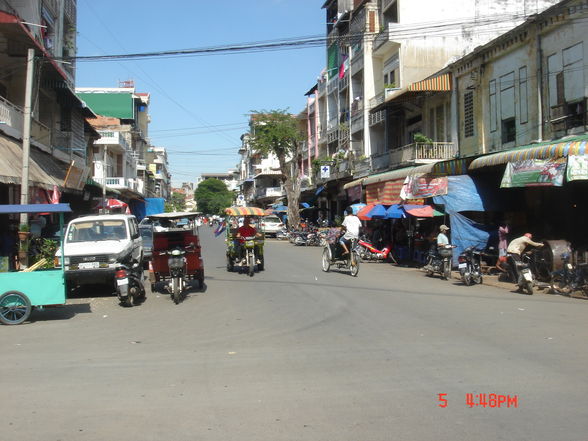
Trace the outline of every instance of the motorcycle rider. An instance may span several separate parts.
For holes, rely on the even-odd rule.
[[[521,261],[521,256],[525,250],[528,245],[538,247],[543,247],[545,244],[532,241],[532,237],[533,237],[531,233],[525,233],[524,235],[511,241],[507,249],[507,253],[516,261]]]
[[[236,240],[237,254],[240,259],[244,259],[244,253],[245,249],[243,246],[246,237],[254,237],[258,235],[257,231],[251,224],[251,220],[249,216],[245,216],[243,220],[243,225],[238,228],[236,236]]]
[[[345,255],[349,254],[349,244],[351,244],[351,241],[359,238],[360,229],[362,228],[361,222],[358,217],[353,214],[353,210],[351,207],[347,207],[346,212],[346,216],[342,224],[345,230],[345,232],[339,242],[342,246],[344,251],[341,255]]]
[[[446,234],[449,230],[450,229],[446,225],[442,224],[439,228],[440,233],[438,234],[437,239],[437,247],[439,247],[445,245],[449,245],[449,240]]]

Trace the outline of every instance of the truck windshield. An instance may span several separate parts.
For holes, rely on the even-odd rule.
[[[90,221],[78,222],[71,224],[67,234],[67,242],[80,242],[95,241],[118,240],[122,240],[127,238],[127,232],[124,220],[106,220],[104,221]]]

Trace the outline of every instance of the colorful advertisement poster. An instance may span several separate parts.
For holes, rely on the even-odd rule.
[[[588,155],[574,155],[568,157],[566,176],[567,181],[582,180],[588,180]]]
[[[442,177],[432,177],[428,175],[422,175],[418,176],[408,176],[405,180],[401,193],[402,200],[421,199],[442,195],[446,195],[448,190],[448,180],[446,176]]]
[[[559,158],[555,159],[532,159],[514,162],[509,162],[506,167],[501,184],[501,188],[508,188],[534,186],[562,186],[566,167],[566,158]]]

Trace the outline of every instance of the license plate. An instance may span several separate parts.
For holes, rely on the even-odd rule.
[[[128,279],[116,279],[117,285],[118,286],[128,285]]]
[[[523,274],[524,279],[528,281],[532,281],[533,280],[532,275],[529,271],[524,271]]]
[[[253,247],[255,244],[255,242],[253,241],[246,241],[245,245],[248,247]]]
[[[78,266],[79,269],[92,269],[99,268],[99,262],[80,262]]]
[[[467,267],[467,263],[459,263],[458,266],[459,269],[465,268]]]

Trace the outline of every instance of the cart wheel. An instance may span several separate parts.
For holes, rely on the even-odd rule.
[[[350,268],[350,273],[353,277],[357,277],[359,270],[359,264],[360,260],[358,255],[357,252],[353,251],[352,252],[350,256],[350,264],[349,262]]]
[[[330,253],[328,248],[323,249],[322,260],[322,269],[324,272],[328,272],[330,268],[331,263],[330,262]]]
[[[258,269],[259,271],[263,271],[265,269],[264,264],[264,258],[262,254],[260,257],[259,255],[260,264],[258,264]]]
[[[155,283],[151,283],[150,286],[152,294],[153,293],[155,293],[156,289],[156,285]]]
[[[253,254],[250,254],[248,257],[248,273],[251,278],[254,274],[255,270],[255,258]]]
[[[198,281],[198,289],[201,290],[204,288],[204,278],[199,278]]]
[[[234,265],[233,261],[230,256],[227,256],[227,271],[229,272],[233,272],[234,270]]]
[[[15,291],[11,291],[3,294],[0,298],[0,322],[6,325],[15,325],[20,324],[29,318],[32,308],[30,301],[26,295],[20,292]]]

